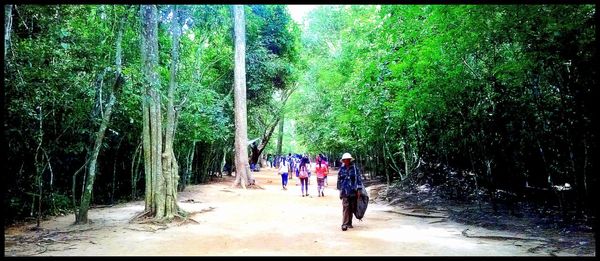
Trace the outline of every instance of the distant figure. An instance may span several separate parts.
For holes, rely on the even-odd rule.
[[[318,188],[317,193],[319,197],[324,197],[324,181],[326,177],[328,170],[326,163],[322,160],[320,156],[317,156],[316,162],[315,171],[317,175],[317,186]]]
[[[324,186],[326,187],[328,186],[327,179],[329,172],[329,164],[328,159],[322,154],[320,154],[316,157],[321,160],[321,163],[326,165],[327,169],[326,174],[325,172],[324,182]]]
[[[301,156],[299,154],[300,159],[299,161],[300,166],[304,165],[305,166],[308,173],[308,181],[307,179],[308,185],[310,185],[311,169],[310,170],[311,165],[310,165],[311,163],[309,158],[307,154],[305,152],[305,154]]]
[[[360,194],[360,190],[363,186],[360,174],[358,169],[352,161],[354,160],[349,153],[344,153],[341,160],[343,164],[340,168],[338,175],[337,185],[337,189],[340,190],[340,199],[342,200],[343,212],[343,220],[341,228],[344,232],[349,228],[353,228],[352,223],[352,217],[357,205],[357,199]]]
[[[285,160],[282,159],[280,163],[279,164],[279,170],[278,172],[280,176],[281,174],[282,184],[282,188],[283,190],[287,190],[288,176],[288,166],[286,166]]]
[[[292,157],[292,153],[288,153],[288,157],[284,159],[287,161],[289,171],[288,174],[288,179],[292,179],[294,178],[294,174],[296,171],[294,169],[294,159]]]
[[[309,177],[308,174],[308,170],[305,164],[303,165],[301,164],[299,168],[299,177],[301,185],[301,187],[302,197],[309,196],[308,191],[308,181]]]

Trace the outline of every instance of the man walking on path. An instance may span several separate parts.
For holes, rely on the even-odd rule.
[[[341,228],[344,232],[349,228],[353,228],[352,223],[352,217],[357,205],[357,199],[363,184],[358,169],[354,164],[352,156],[348,153],[344,153],[341,160],[343,163],[338,174],[337,185],[337,189],[340,190],[340,199],[342,200],[343,212],[343,220]]]

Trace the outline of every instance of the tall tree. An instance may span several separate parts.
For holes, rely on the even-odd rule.
[[[13,6],[11,5],[5,5],[4,11],[5,17],[5,34],[4,39],[4,60],[6,63],[6,57],[8,48],[10,41],[10,34],[12,26],[12,12]]]
[[[101,122],[98,130],[96,133],[94,143],[91,147],[91,150],[88,154],[88,171],[84,185],[84,191],[82,192],[79,210],[76,216],[76,224],[84,224],[88,222],[88,211],[96,177],[97,171],[97,160],[103,141],[106,129],[108,126],[117,97],[123,83],[123,78],[121,73],[122,69],[122,50],[121,45],[123,34],[124,18],[121,18],[118,33],[116,45],[115,72],[115,80],[110,91],[108,102],[105,108],[102,108],[102,96],[98,94],[96,98],[99,110],[104,112],[101,116]],[[99,89],[98,93],[101,93],[102,84],[99,84],[95,87]],[[94,121],[97,120],[93,118],[90,120]]]
[[[143,141],[145,161],[146,185],[145,208],[143,215],[148,215],[159,221],[172,219],[179,211],[177,206],[176,179],[178,166],[173,157],[172,147],[174,127],[173,102],[175,84],[174,80],[177,52],[177,46],[172,48],[173,56],[171,82],[169,93],[169,102],[167,116],[167,128],[163,137],[160,88],[160,77],[157,71],[158,67],[158,21],[156,5],[140,6],[140,15],[142,23],[141,51],[142,57],[143,71],[145,78],[146,93],[143,103]],[[178,45],[179,29],[173,35],[175,41],[172,43]],[[177,21],[177,12],[174,12],[173,22]],[[163,138],[166,139],[163,145]]]
[[[284,119],[285,121],[284,115],[281,115],[281,118],[279,122],[279,130],[277,143],[276,150],[276,155],[281,155],[282,151],[283,136],[284,126]]]
[[[290,89],[281,91],[282,95],[281,94],[281,99],[279,107],[275,109],[274,117],[273,121],[268,124],[261,138],[260,137],[260,142],[257,146],[253,146],[250,161],[251,163],[256,164],[259,162],[259,158],[261,154],[267,145],[270,140],[273,133],[278,124],[283,118],[283,110],[286,103],[291,94],[293,93],[294,89]],[[281,147],[281,143],[279,143],[278,148],[279,152],[277,153],[280,154]],[[283,133],[280,127],[279,137],[282,137]]]
[[[166,118],[167,125],[165,131],[165,144],[164,151],[162,155],[163,165],[163,174],[165,182],[166,194],[166,200],[165,205],[167,218],[173,218],[175,213],[179,211],[176,204],[177,192],[177,184],[179,177],[178,173],[179,167],[173,149],[173,143],[175,135],[176,125],[176,117],[174,104],[175,96],[175,92],[177,85],[176,79],[179,56],[179,41],[181,33],[181,18],[180,11],[175,4],[172,9],[173,16],[171,21],[172,41],[171,63],[170,80],[168,95],[167,115]]]
[[[235,48],[234,59],[235,63],[234,72],[234,87],[235,121],[235,155],[236,179],[233,186],[240,184],[245,189],[247,184],[252,184],[251,173],[248,169],[248,150],[247,127],[246,96],[246,79],[245,56],[245,26],[244,7],[241,5],[234,5],[233,9],[234,15],[234,22]]]

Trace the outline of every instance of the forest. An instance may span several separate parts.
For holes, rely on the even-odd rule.
[[[292,153],[326,154],[333,167],[344,152],[351,153],[367,178],[380,181],[391,187],[409,184],[440,186],[459,195],[462,200],[498,201],[503,198],[559,209],[562,216],[586,220],[595,217],[597,133],[592,121],[597,72],[596,7],[590,4],[534,5],[360,5],[320,6],[308,13],[303,24],[293,21],[286,5],[247,5],[237,11],[229,5],[4,5],[4,57],[3,130],[5,158],[4,225],[56,215],[75,214],[74,222],[87,222],[87,208],[144,199],[147,213],[165,220],[184,214],[173,201],[187,186],[205,183],[217,176],[236,174],[237,184],[254,185],[248,164],[260,164],[262,157]],[[244,129],[238,128],[238,83],[243,84]],[[242,78],[237,78],[238,66],[242,66]],[[242,13],[243,23],[233,23]],[[244,132],[239,143],[235,132]],[[238,154],[246,161],[238,162]]]

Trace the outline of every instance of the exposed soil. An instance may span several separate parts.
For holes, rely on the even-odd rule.
[[[42,222],[41,229],[32,229],[36,224],[16,226],[5,228],[5,256],[188,256],[192,255],[209,256],[265,256],[269,255],[286,256],[308,255],[321,256],[363,255],[384,256],[547,256],[551,255],[568,256],[595,256],[595,241],[592,232],[572,230],[569,234],[559,228],[530,231],[518,229],[496,229],[481,222],[481,212],[473,213],[441,204],[414,204],[423,202],[423,198],[399,201],[391,204],[381,196],[386,187],[372,182],[368,188],[372,200],[362,221],[353,221],[354,228],[344,231],[340,230],[342,206],[335,185],[335,173],[329,177],[329,185],[325,191],[325,197],[316,197],[316,178],[311,176],[309,197],[302,197],[297,178],[290,179],[287,190],[282,190],[280,177],[273,169],[265,168],[260,172],[254,173],[258,184],[262,189],[248,189],[232,188],[233,177],[226,177],[210,184],[190,186],[179,194],[179,204],[185,210],[192,213],[189,220],[173,222],[167,225],[129,222],[132,218],[144,210],[144,201],[138,201],[102,208],[94,208],[89,211],[90,224],[73,226],[74,215],[52,217]],[[515,226],[521,222],[525,227],[533,225],[521,219],[510,220],[504,217],[493,217]]]

